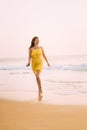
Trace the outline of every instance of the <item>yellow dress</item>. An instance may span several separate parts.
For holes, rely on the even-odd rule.
[[[31,53],[31,64],[33,72],[36,73],[36,71],[40,71],[41,72],[43,68],[43,63],[42,50],[41,48],[36,48],[38,49],[33,49]]]

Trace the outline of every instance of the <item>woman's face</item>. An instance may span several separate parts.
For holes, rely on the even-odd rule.
[[[34,42],[35,45],[38,45],[39,43],[39,38],[36,38]]]

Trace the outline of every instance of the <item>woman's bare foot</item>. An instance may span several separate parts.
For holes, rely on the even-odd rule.
[[[38,101],[42,101],[43,96],[42,95],[38,95]]]

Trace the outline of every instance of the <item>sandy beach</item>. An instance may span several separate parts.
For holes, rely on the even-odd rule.
[[[0,130],[87,130],[87,106],[73,105],[50,105],[46,104],[36,103],[25,101],[26,102],[19,101],[5,100],[1,99],[0,102]]]

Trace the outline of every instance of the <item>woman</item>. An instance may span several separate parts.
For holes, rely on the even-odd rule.
[[[43,56],[45,60],[46,61],[48,66],[50,66],[49,62],[48,61],[44,52],[44,49],[43,48],[39,46],[39,39],[36,35],[35,38],[34,36],[31,42],[31,46],[29,48],[29,57],[28,64],[25,66],[30,66],[30,61],[31,63],[32,69],[36,77],[36,79],[39,91],[39,94],[42,94],[42,89],[41,85],[40,74],[43,68]]]

